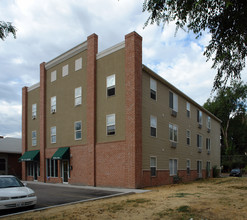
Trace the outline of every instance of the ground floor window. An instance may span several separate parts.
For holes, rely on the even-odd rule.
[[[156,170],[157,164],[156,157],[150,157],[150,164],[151,176],[156,176]]]
[[[202,178],[202,161],[197,161],[197,169],[198,177],[201,178]]]
[[[187,163],[187,175],[190,175],[190,160],[188,158]]]
[[[6,166],[7,168],[6,163],[6,159],[4,158],[0,158],[0,174],[5,174],[6,170]]]
[[[207,177],[210,177],[211,175],[211,165],[209,161],[207,161],[206,166]]]
[[[169,167],[170,175],[177,175],[177,159],[170,159],[169,162]]]
[[[33,162],[27,162],[27,176],[33,176]]]
[[[47,173],[47,177],[58,177],[58,160],[46,159],[46,164],[47,168],[46,169]]]

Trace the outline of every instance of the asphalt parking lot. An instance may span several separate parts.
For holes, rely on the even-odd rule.
[[[141,193],[147,191],[145,190],[126,189],[106,188],[95,187],[79,186],[59,184],[52,184],[37,182],[27,182],[27,186],[35,191],[35,193],[38,199],[35,209],[43,209],[48,208],[54,206],[85,201],[104,198],[131,193]],[[29,211],[26,207],[21,209],[15,209],[3,211],[0,212],[0,218],[6,215],[12,214],[16,214],[20,212]]]

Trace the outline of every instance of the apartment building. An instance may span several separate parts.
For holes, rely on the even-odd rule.
[[[98,50],[98,36],[94,34],[90,35],[86,41],[48,62],[40,63],[40,82],[28,88],[24,87],[22,91],[22,158],[22,179],[45,182],[79,184],[94,186],[105,186],[135,188],[173,183],[174,176],[179,176],[184,182],[211,176],[213,166],[220,166],[220,120],[172,85],[167,81],[142,64],[142,37],[135,32],[126,35],[124,41],[99,53]]]

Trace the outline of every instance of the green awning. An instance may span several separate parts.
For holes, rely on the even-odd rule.
[[[28,161],[37,161],[39,160],[39,156],[40,150],[35,150],[31,151],[28,151],[23,154],[19,159],[19,162]]]
[[[70,148],[68,147],[61,147],[63,148],[59,148],[54,154],[51,159],[60,159],[58,160],[65,159],[69,159],[70,157]]]

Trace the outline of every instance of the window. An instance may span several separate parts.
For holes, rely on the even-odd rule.
[[[199,178],[202,178],[202,161],[197,161],[197,173]]]
[[[51,128],[51,143],[56,143],[56,126],[52,127]]]
[[[36,146],[37,144],[37,140],[36,131],[32,131],[32,146]]]
[[[197,110],[197,121],[201,126],[202,124],[202,112],[199,110]]]
[[[187,161],[186,165],[187,171],[187,175],[190,175],[190,160],[188,158]]]
[[[155,80],[151,78],[150,79],[150,97],[155,100],[156,100],[157,87],[157,83],[156,80]]]
[[[169,107],[176,112],[178,112],[178,96],[170,91],[169,92]]]
[[[46,159],[46,169],[47,177],[58,177],[58,160]]]
[[[56,70],[52,72],[51,73],[51,82],[55,81],[56,80],[56,76],[57,74]]]
[[[83,102],[81,101],[82,99],[82,91],[81,87],[77,87],[79,88],[75,88],[75,106],[79,105]]]
[[[115,114],[110,114],[112,115],[107,115],[106,118],[107,134],[108,135],[114,135],[115,133]]]
[[[207,161],[206,166],[206,176],[209,177],[211,176],[211,165],[209,161]]]
[[[157,131],[156,133],[157,127],[157,117],[151,115],[150,118],[150,123],[151,135],[152,137],[156,137],[157,133],[156,135]]]
[[[207,127],[210,131],[211,127],[211,119],[208,115],[207,120]]]
[[[107,96],[109,97],[115,95],[115,74],[111,75],[106,78],[107,82],[106,81],[107,85]]]
[[[53,115],[56,111],[56,96],[52,96],[54,97],[51,97],[51,112]]]
[[[187,117],[190,118],[190,103],[188,102],[186,103]]]
[[[198,148],[202,148],[202,136],[198,134],[197,135],[197,146]]]
[[[169,137],[170,141],[177,142],[178,140],[178,129],[176,125],[170,124],[169,125]]]
[[[68,64],[64,66],[63,65],[62,72],[62,76],[64,77],[68,75]]]
[[[0,168],[1,174],[5,173],[6,171],[6,162],[5,158],[0,158]]]
[[[156,172],[157,164],[156,157],[150,157],[150,164],[151,176],[156,176]]]
[[[211,142],[210,138],[206,138],[206,149],[209,153],[211,149]]]
[[[80,59],[75,60],[75,71],[76,71],[82,68],[82,58],[78,58]]]
[[[187,145],[190,145],[191,141],[190,138],[191,140],[191,134],[190,130],[186,130],[186,141]]]
[[[75,122],[74,125],[75,139],[76,140],[81,140],[82,138],[82,130],[81,121],[77,121],[79,122]]]
[[[170,159],[169,162],[169,167],[170,175],[177,175],[177,159]]]
[[[27,162],[27,175],[29,176],[33,176],[33,162],[31,161],[32,162]]]
[[[36,119],[37,115],[37,104],[32,104],[32,119]]]

